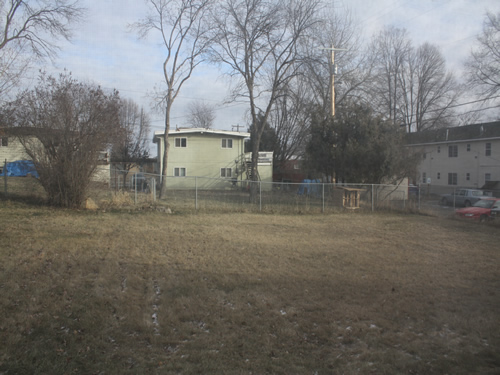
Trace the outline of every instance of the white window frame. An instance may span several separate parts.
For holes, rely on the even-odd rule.
[[[187,148],[187,138],[185,137],[175,137],[174,140],[174,147],[177,148]],[[183,144],[182,140],[184,140],[184,146],[181,144]],[[179,145],[177,144],[178,142],[179,144]]]
[[[451,157],[458,157],[458,145],[452,145],[448,146],[448,156]]]
[[[458,174],[456,173],[448,173],[448,185],[450,185],[454,186],[458,185]]]
[[[232,149],[233,147],[233,139],[231,138],[222,138],[221,141],[221,148],[226,149]]]
[[[184,167],[174,167],[173,170],[173,176],[176,177],[186,177],[187,175],[187,169]],[[184,174],[182,175],[181,173],[183,170]]]
[[[491,181],[491,173],[485,173],[485,182]]]
[[[220,177],[223,178],[232,178],[232,168],[220,168]]]
[[[9,139],[8,137],[0,137],[0,147],[8,147],[8,143]]]
[[[485,146],[485,156],[491,156],[492,146],[492,144],[490,143],[486,143]]]

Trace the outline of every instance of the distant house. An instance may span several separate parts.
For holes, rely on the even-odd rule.
[[[20,160],[26,160],[27,158],[23,147],[17,138],[11,135],[7,129],[0,129],[0,168],[2,168],[5,162],[5,161],[10,162]]]
[[[293,157],[289,160],[287,160],[275,166],[274,174],[273,179],[275,182],[292,183],[301,183],[307,177],[304,170],[303,165],[303,161],[298,157]]]
[[[490,181],[500,181],[500,122],[486,123],[440,129],[409,134],[409,146],[421,156],[415,183],[421,183],[429,185],[433,192],[439,192],[446,188],[460,187],[469,188],[481,188]]]
[[[167,182],[167,187],[183,189],[196,187],[213,189],[228,188],[246,180],[248,176],[248,172],[244,150],[244,140],[249,137],[249,133],[199,128],[182,128],[169,131],[169,144]],[[157,168],[156,173],[161,174],[163,163],[164,141],[164,132],[158,131],[154,133],[153,142],[157,144]],[[204,177],[199,179],[196,177]]]
[[[10,130],[9,128],[0,128],[0,171],[4,168],[5,160],[7,163],[22,160],[30,160],[18,138],[14,134],[14,130]],[[100,154],[97,168],[93,177],[94,181],[109,183],[110,179],[109,156],[107,152],[104,151]]]

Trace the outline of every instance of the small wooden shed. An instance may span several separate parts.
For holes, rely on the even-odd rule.
[[[345,188],[341,188],[344,190],[343,201],[343,207],[349,209],[357,209],[359,208],[360,198],[360,193],[363,189],[349,188],[343,187]]]

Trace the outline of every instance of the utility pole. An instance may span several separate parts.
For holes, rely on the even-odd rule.
[[[348,51],[345,49],[340,49],[334,48],[333,44],[331,48],[322,48],[320,49],[332,51],[331,52],[331,62],[330,66],[331,84],[331,114],[333,118],[335,115],[335,99],[334,78],[337,73],[337,68],[335,64],[335,51]]]
[[[245,127],[238,124],[236,125],[232,125],[232,128],[233,132],[235,127],[237,130],[238,133],[241,126],[241,128]]]

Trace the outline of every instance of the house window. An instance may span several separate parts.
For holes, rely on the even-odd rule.
[[[1,137],[0,143],[0,147],[7,147],[8,145],[8,137]]]
[[[230,168],[221,168],[220,176],[223,178],[231,178],[232,176],[232,169]]]
[[[491,181],[491,174],[489,173],[485,173],[485,182]]]
[[[458,146],[456,145],[450,145],[448,148],[449,157],[458,157]]]
[[[175,138],[175,147],[184,148],[188,147],[187,146],[187,138]]]
[[[437,174],[437,178],[439,181],[440,177],[440,172],[438,172]]]
[[[440,153],[440,146],[437,146],[437,153]]]
[[[177,177],[185,177],[186,175],[186,168],[180,167],[175,167],[174,170],[174,176]]]
[[[485,148],[485,156],[491,156],[491,143],[486,143]]]
[[[233,140],[231,139],[222,139],[222,148],[232,148],[233,146]]]
[[[425,159],[426,159],[426,153],[423,153],[422,158]]]
[[[448,185],[457,185],[457,173],[448,173]]]
[[[466,148],[467,146],[467,152],[470,152],[471,148],[470,144],[467,144]]]
[[[470,173],[466,173],[466,181],[470,181]]]
[[[425,184],[427,179],[426,176],[426,172],[423,172],[422,177],[422,183],[423,183]]]

